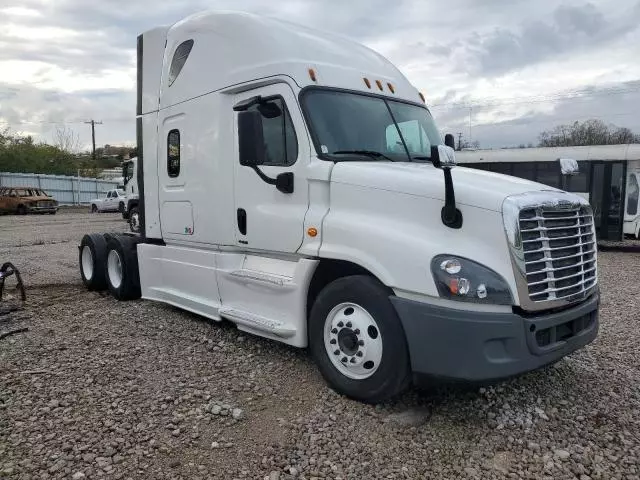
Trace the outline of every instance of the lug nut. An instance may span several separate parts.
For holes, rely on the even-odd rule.
[[[338,324],[339,329],[340,328],[344,327],[344,324],[341,320]]]
[[[347,361],[347,357],[345,356],[340,360],[344,363],[348,362]]]
[[[364,342],[363,340],[359,340],[358,343],[359,346],[364,346]]]
[[[355,329],[354,332],[357,336],[358,335],[360,334],[360,329]]]
[[[350,360],[351,363],[356,363],[356,361],[355,357],[352,357]]]
[[[331,331],[332,334],[337,334],[338,332],[339,331],[335,328],[334,327]]]
[[[356,356],[361,357],[363,356],[363,353],[360,351],[359,350],[356,354]]]
[[[340,350],[335,350],[334,353],[334,355],[338,355],[340,354]]]
[[[330,344],[334,345],[335,343],[336,345],[336,339],[331,339],[330,342]]]
[[[352,321],[351,323],[350,321],[346,323],[346,326],[349,328],[353,327],[352,326]]]

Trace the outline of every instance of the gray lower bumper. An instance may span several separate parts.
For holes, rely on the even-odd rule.
[[[417,374],[472,381],[484,381],[509,377],[539,368],[556,361],[593,341],[598,334],[598,317],[599,295],[595,294],[580,305],[558,312],[534,316],[524,316],[514,313],[494,313],[467,311],[441,307],[394,297],[390,297],[403,324],[408,343],[413,373]]]
[[[29,207],[28,206],[27,211],[31,213],[48,213],[57,212],[58,208],[59,207],[53,206],[49,206],[43,207],[35,206],[33,207]]]

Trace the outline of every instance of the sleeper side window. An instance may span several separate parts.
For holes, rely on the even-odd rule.
[[[169,71],[168,81],[169,83],[169,88],[174,83],[181,71],[184,65],[185,64],[193,46],[194,42],[193,40],[188,40],[183,42],[177,47],[172,59]]]
[[[168,132],[167,147],[167,169],[169,177],[175,178],[179,176],[180,170],[180,131],[175,129]]]
[[[264,164],[268,166],[279,166],[284,167],[293,165],[296,162],[298,154],[298,147],[297,138],[290,114],[282,97],[276,97],[265,100],[269,103],[268,107],[259,104],[251,106],[249,110],[257,111],[261,113],[266,160]]]

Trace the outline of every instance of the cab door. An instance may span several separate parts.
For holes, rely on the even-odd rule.
[[[288,253],[295,253],[302,243],[304,234],[304,218],[308,209],[309,199],[307,180],[307,170],[310,159],[310,141],[296,97],[290,87],[284,83],[278,83],[238,94],[234,100],[235,105],[257,96],[261,97],[261,103],[253,105],[247,109],[260,111],[266,162],[255,168],[240,165],[238,141],[238,114],[234,113],[235,133],[234,184],[236,231],[237,244],[247,249]],[[267,182],[287,173],[292,175],[293,191],[284,191]]]
[[[105,199],[103,203],[103,210],[108,211],[112,209],[113,207],[113,200],[112,195],[113,197],[113,191],[108,191]]]

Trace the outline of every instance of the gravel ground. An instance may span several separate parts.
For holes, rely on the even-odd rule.
[[[144,301],[120,303],[107,296],[87,292],[77,284],[75,243],[82,231],[124,228],[122,220],[101,226],[104,217],[80,215],[58,229],[57,225],[42,228],[49,238],[64,239],[54,254],[61,264],[45,265],[43,281],[32,282],[30,273],[25,274],[30,285],[28,309],[0,319],[0,331],[27,326],[29,331],[0,340],[0,478],[21,479],[293,479],[461,478],[640,479],[640,356],[637,352],[640,315],[640,297],[637,284],[640,254],[609,252],[600,255],[600,279],[602,291],[601,330],[596,342],[552,367],[489,387],[441,387],[421,392],[411,391],[399,400],[374,407],[344,399],[327,388],[305,352],[241,333],[228,323],[216,324],[167,306]],[[6,228],[0,239],[0,255],[41,267],[45,256],[26,247],[4,247],[9,238],[18,245],[21,234],[7,236]]]
[[[10,261],[20,270],[27,286],[82,283],[78,272],[78,251],[76,247],[85,233],[98,232],[125,232],[129,227],[119,213],[89,214],[86,209],[69,208],[60,210],[57,215],[36,215],[18,216],[12,215],[0,216],[0,263]]]

